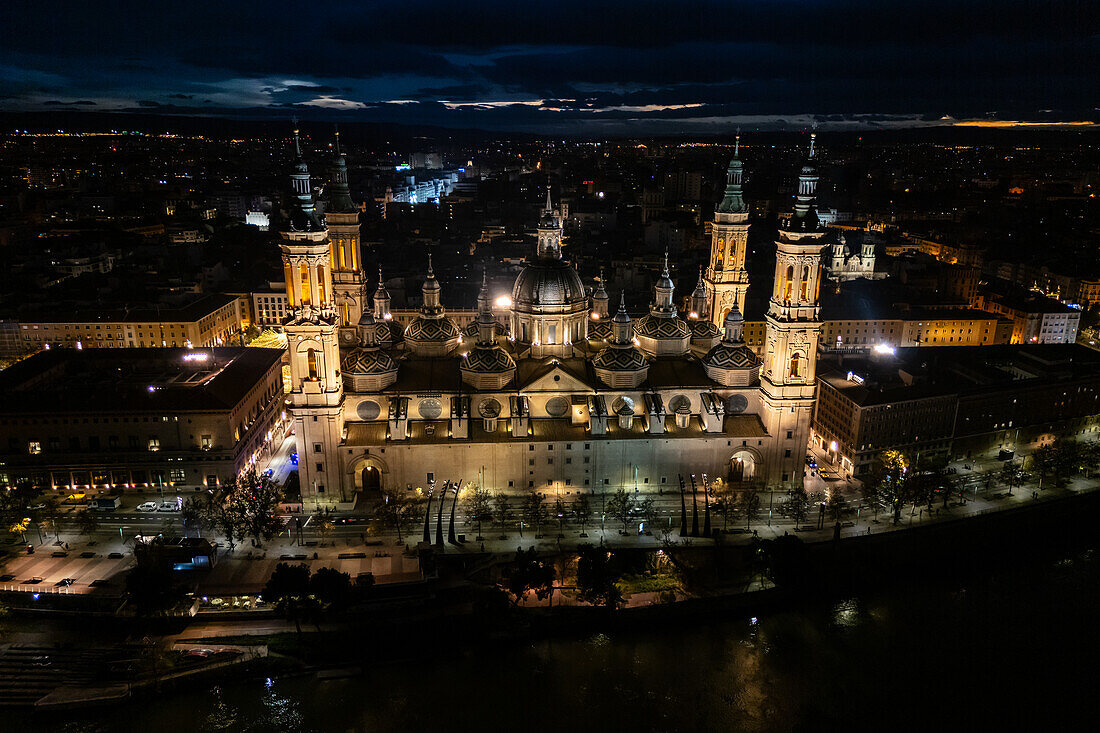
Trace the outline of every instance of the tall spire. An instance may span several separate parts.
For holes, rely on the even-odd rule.
[[[422,286],[422,299],[421,316],[441,316],[443,313],[440,296],[441,290],[440,284],[436,278],[432,266],[431,255],[429,252],[428,259],[428,266],[426,277]]]
[[[330,195],[328,211],[342,213],[354,213],[357,207],[351,197],[348,182],[346,159],[341,150],[339,138],[339,131],[336,127],[334,134],[334,156],[330,169]]]
[[[742,196],[743,164],[739,157],[739,148],[740,136],[739,131],[735,138],[735,147],[734,154],[727,168],[727,184],[723,199],[719,205],[718,212],[723,213],[748,213],[748,208]]]
[[[818,231],[819,221],[816,209],[816,189],[819,178],[814,160],[816,132],[811,133],[808,157],[799,174],[798,185],[793,212],[789,225],[790,229],[795,231],[814,232]]]
[[[373,296],[375,311],[375,318],[381,320],[388,320],[390,313],[390,295],[386,289],[384,283],[384,279],[381,264],[378,271],[379,275],[378,286]]]
[[[632,332],[631,322],[626,310],[625,297],[625,291],[621,291],[618,311],[612,319],[612,340],[613,344],[623,345],[632,343]]]
[[[291,181],[292,200],[290,203],[289,224],[292,231],[316,232],[324,229],[324,223],[316,211],[308,167],[301,155],[297,118],[294,118],[294,135],[296,162],[290,177]]]
[[[676,309],[673,303],[673,294],[675,286],[670,277],[668,251],[666,248],[664,259],[663,271],[655,286],[655,303],[651,312],[676,316]]]
[[[554,213],[550,191],[549,181],[548,180],[546,205],[537,227],[537,247],[536,254],[539,259],[561,259],[561,225]]]
[[[692,318],[705,319],[706,303],[707,298],[704,281],[703,268],[699,267],[699,275],[696,288],[692,294],[691,301],[691,308]]]

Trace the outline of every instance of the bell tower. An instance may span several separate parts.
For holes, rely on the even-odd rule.
[[[765,428],[775,439],[772,444],[774,453],[767,462],[769,483],[780,488],[802,487],[804,462],[815,397],[816,359],[820,328],[819,311],[819,290],[822,277],[822,255],[827,245],[825,232],[818,221],[815,199],[818,177],[814,159],[815,135],[811,135],[809,158],[800,173],[794,212],[786,227],[779,232],[773,290],[766,316],[766,338],[761,375]]]
[[[333,289],[332,254],[325,220],[316,211],[308,168],[301,156],[298,129],[294,129],[297,161],[291,176],[291,190],[287,213],[280,229],[280,243],[288,300],[288,312],[282,324],[287,337],[291,382],[290,411],[294,424],[298,456],[298,468],[303,502],[330,504],[346,499],[339,464],[339,449],[343,428],[343,389],[337,329],[339,324]]]
[[[348,346],[356,344],[356,326],[364,309],[365,291],[365,279],[361,264],[359,210],[350,196],[346,160],[341,148],[338,128],[335,132],[334,151],[335,155],[329,172],[330,184],[325,216],[329,234],[332,278],[334,291],[334,302],[339,321],[340,345]]]
[[[749,281],[745,267],[747,244],[749,210],[742,195],[743,164],[739,157],[739,133],[735,140],[734,155],[727,168],[727,184],[724,196],[715,213],[712,228],[712,243],[709,262],[704,279],[704,285],[707,296],[709,320],[719,328],[723,327],[726,314],[735,305],[743,313]]]

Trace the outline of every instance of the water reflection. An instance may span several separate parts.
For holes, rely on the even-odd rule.
[[[646,631],[620,629],[577,637],[471,647],[426,658],[365,665],[363,677],[319,682],[309,677],[249,681],[213,690],[176,691],[137,701],[119,710],[60,715],[49,728],[67,733],[114,733],[124,731],[224,731],[246,733],[314,731],[399,732],[430,729],[555,731],[824,730],[865,726],[868,701],[895,699],[900,689],[920,696],[919,711],[930,714],[980,701],[983,708],[1009,710],[1040,698],[1052,718],[1047,729],[1057,729],[1059,711],[1072,712],[1093,675],[1035,673],[1039,670],[1091,669],[1091,650],[1099,646],[1094,618],[1100,603],[1100,560],[1085,554],[1068,563],[1036,562],[980,582],[902,583],[881,591],[753,617],[718,619],[696,618],[658,623]],[[941,694],[959,685],[965,695]],[[21,729],[39,730],[28,717]]]

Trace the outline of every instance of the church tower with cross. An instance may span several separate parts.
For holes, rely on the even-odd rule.
[[[800,172],[793,214],[778,235],[773,289],[766,315],[766,339],[760,377],[764,424],[769,434],[775,438],[770,447],[774,454],[768,458],[769,484],[787,488],[801,488],[804,473],[804,461],[815,398],[816,358],[821,323],[819,316],[819,293],[822,276],[822,257],[827,247],[827,233],[819,222],[816,207],[816,190],[818,176],[815,159],[815,134],[811,134],[808,158]]]
[[[734,306],[743,314],[749,281],[745,265],[749,224],[749,209],[742,195],[743,163],[740,158],[740,134],[735,138],[735,151],[727,170],[727,183],[723,198],[715,212],[712,227],[712,240],[709,264],[704,275],[704,286],[707,297],[707,316],[718,329],[723,329],[726,315]]]
[[[287,338],[291,384],[289,400],[299,459],[298,467],[302,496],[326,502],[345,500],[338,450],[343,429],[343,405],[344,399],[338,331],[340,324],[333,287],[332,255],[326,219],[317,211],[308,167],[302,157],[298,131],[294,129],[296,160],[291,177],[291,188],[279,234],[289,308],[282,324]]]

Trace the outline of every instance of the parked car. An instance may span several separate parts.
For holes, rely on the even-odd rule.
[[[148,512],[157,510],[157,503],[153,501],[148,501],[142,503],[137,506],[137,511]]]
[[[76,581],[72,578],[64,578],[56,582],[55,586],[63,586],[67,587],[73,585]]]
[[[173,501],[162,501],[156,511],[163,512],[172,512],[179,511],[179,506],[177,502]]]

